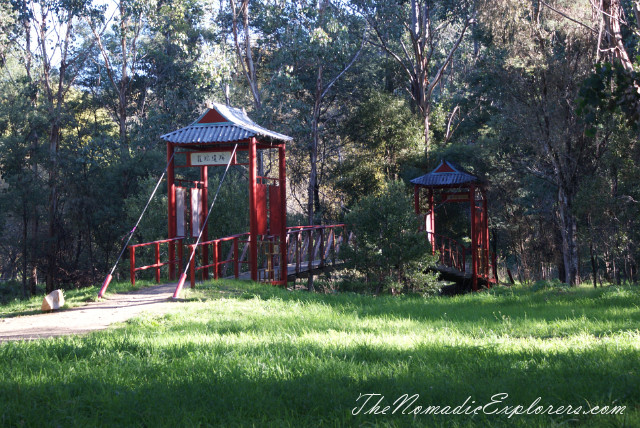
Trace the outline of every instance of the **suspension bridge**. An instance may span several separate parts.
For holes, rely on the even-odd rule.
[[[162,270],[166,265],[169,281],[179,280],[173,297],[178,296],[188,278],[192,288],[198,279],[238,278],[286,286],[290,279],[340,263],[339,250],[354,238],[345,224],[286,227],[287,207],[285,145],[293,140],[289,137],[264,128],[252,121],[243,110],[213,103],[197,120],[190,125],[159,137],[167,144],[167,165],[112,269],[103,282],[99,297],[104,295],[119,261],[128,248],[131,283],[135,284],[137,271],[153,270],[157,282],[161,282]],[[414,179],[415,211],[422,219],[425,242],[438,257],[439,262],[436,268],[445,277],[476,290],[482,285],[489,286],[493,280],[489,259],[486,196],[482,182],[474,175],[444,160],[433,172]],[[248,169],[249,205],[249,232],[209,240],[208,224],[221,187],[231,166],[239,166]],[[436,193],[441,202],[469,202],[471,217],[471,247],[466,248],[454,240],[435,233]],[[165,175],[168,195],[168,239],[128,245]],[[226,167],[210,204],[208,172],[210,167]],[[200,180],[176,172],[190,169],[200,170]],[[421,203],[420,193],[428,189],[427,204]],[[270,161],[265,169],[265,159]]]

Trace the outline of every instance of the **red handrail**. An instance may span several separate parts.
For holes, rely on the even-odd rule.
[[[248,261],[239,260],[241,259],[238,242],[248,242],[249,233],[242,233],[199,243],[198,247],[212,245],[212,250],[210,253],[212,257],[212,262],[195,267],[195,255],[191,257],[191,262],[189,267],[190,275],[191,287],[195,288],[195,273],[199,270],[203,270],[203,280],[207,277],[209,268],[213,268],[213,273],[214,279],[218,279],[221,275],[221,267],[231,262],[234,267],[234,277],[238,279],[240,272],[240,263],[248,264]],[[222,242],[227,242],[232,240],[232,258],[221,260],[220,248]],[[196,251],[196,244],[189,245],[190,255]],[[245,241],[240,239],[245,237]]]
[[[182,245],[183,238],[175,238],[171,239],[167,239],[132,245],[128,246],[130,255],[130,274],[131,284],[135,286],[135,272],[152,268],[156,269],[155,270],[156,283],[160,283],[160,270],[162,266],[176,263],[181,271],[182,267],[183,243]],[[135,256],[136,249],[138,248],[155,245],[155,264],[138,267],[135,266],[136,257]],[[178,242],[178,258],[164,262],[160,262],[160,244],[169,243]]]
[[[289,263],[294,264],[296,273],[300,273],[302,263],[306,262],[308,268],[324,267],[329,258],[334,262],[342,244],[349,241],[345,223],[336,225],[294,226],[287,228],[286,242],[284,247],[287,252]],[[242,272],[241,264],[249,265],[249,260],[243,260],[246,251],[240,252],[240,243],[248,244],[249,238],[249,233],[243,233],[189,245],[189,254],[191,261],[189,265],[191,284],[191,288],[195,286],[196,271],[202,271],[203,280],[207,278],[209,269],[212,269],[214,279],[220,278],[227,265],[233,265],[234,277],[238,278]],[[160,282],[160,267],[176,262],[179,266],[178,271],[182,271],[183,247],[183,238],[174,238],[133,245],[129,246],[130,256],[130,268],[131,282],[135,285],[135,272],[152,268],[156,270],[156,281]],[[136,249],[148,246],[155,246],[155,263],[144,266],[136,267]],[[160,262],[160,244],[179,242],[177,259]],[[204,261],[202,265],[196,267],[196,258],[194,252],[205,246],[211,246],[211,259]],[[270,258],[269,266],[275,272],[274,266],[280,269],[288,269],[280,265],[281,259],[277,252],[270,251],[266,258]],[[260,242],[273,246],[278,244],[279,235],[263,235]],[[229,255],[225,258],[221,252],[223,242],[230,242]],[[274,279],[273,283],[279,283]],[[272,271],[269,275],[274,276]]]

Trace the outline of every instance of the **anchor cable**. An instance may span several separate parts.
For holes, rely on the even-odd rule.
[[[140,215],[134,227],[128,232],[128,236],[126,241],[117,259],[110,272],[105,279],[101,288],[98,294],[98,298],[102,298],[108,286],[112,279],[112,276],[131,239],[141,221],[155,194],[167,171],[169,166],[173,160],[175,153],[174,152],[168,162],[152,193]]]

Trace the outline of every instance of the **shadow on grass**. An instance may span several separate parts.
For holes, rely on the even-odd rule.
[[[417,405],[459,406],[469,396],[479,404],[487,404],[495,393],[508,393],[505,405],[528,405],[540,396],[543,405],[626,405],[627,427],[640,422],[639,399],[638,351],[626,349],[615,352],[604,347],[575,352],[569,349],[561,351],[526,350],[507,354],[498,348],[470,346],[445,347],[435,344],[422,344],[410,350],[358,343],[340,348],[328,344],[280,342],[242,346],[236,344],[184,342],[177,345],[153,346],[138,342],[129,330],[109,335],[91,335],[79,346],[73,341],[38,342],[26,347],[11,345],[0,348],[1,359],[11,358],[13,370],[3,366],[0,384],[0,399],[3,404],[2,423],[6,426],[65,426],[69,425],[90,426],[349,426],[388,424],[394,426],[553,426],[573,420],[579,424],[622,426],[625,417],[603,416],[485,416],[414,416],[405,414],[365,415],[368,405],[358,416],[351,415],[360,394],[375,393],[385,395],[384,405],[390,405],[403,394],[420,394]],[[34,353],[40,356],[37,360],[28,357]]]

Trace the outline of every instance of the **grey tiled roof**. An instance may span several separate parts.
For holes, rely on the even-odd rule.
[[[292,138],[282,134],[264,128],[252,121],[243,110],[219,104],[213,104],[212,109],[208,109],[203,115],[190,125],[169,133],[162,135],[160,138],[168,142],[179,144],[223,143],[239,141],[254,137],[264,141],[280,143],[292,141]],[[203,119],[211,110],[215,110],[225,121],[211,123],[201,122]]]
[[[445,186],[456,185],[480,181],[478,177],[466,171],[461,167],[455,163],[443,160],[433,171],[420,177],[411,180],[411,183],[424,186]],[[446,170],[446,172],[442,172],[442,170]]]

